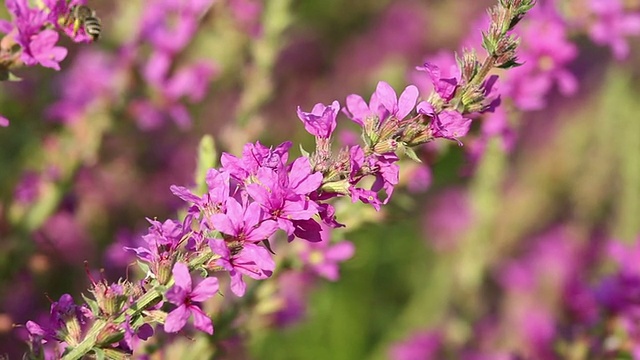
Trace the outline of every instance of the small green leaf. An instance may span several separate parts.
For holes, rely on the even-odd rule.
[[[404,154],[415,162],[422,163],[422,162],[417,155],[413,148],[406,146],[405,147],[403,143],[402,149],[404,150]]]
[[[154,277],[153,273],[152,273],[148,264],[137,260],[137,263],[138,265],[145,274],[145,276],[147,276]]]
[[[100,314],[100,310],[96,300],[94,300],[89,298],[83,294],[81,294],[82,297],[94,315],[98,315]]]
[[[93,348],[92,350],[95,355],[95,359],[98,360],[105,360],[105,355],[103,350],[98,348]]]
[[[300,147],[300,151],[302,155],[303,156],[308,158],[310,157],[310,153],[305,150],[300,143],[299,149]]]
[[[7,68],[0,68],[0,81],[4,81],[17,82],[22,81],[22,78],[20,78],[14,74],[10,72]]]

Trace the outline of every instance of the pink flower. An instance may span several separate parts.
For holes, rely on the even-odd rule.
[[[218,280],[215,278],[206,278],[193,288],[190,274],[187,265],[179,262],[175,264],[172,272],[176,283],[167,291],[166,296],[168,301],[179,306],[167,315],[164,326],[164,330],[170,333],[177,332],[185,326],[188,319],[192,314],[194,318],[194,326],[198,329],[209,334],[213,334],[213,325],[211,319],[193,302],[201,302],[213,296],[218,290]]]

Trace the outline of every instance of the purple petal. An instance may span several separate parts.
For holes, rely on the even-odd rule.
[[[258,242],[269,238],[278,230],[278,226],[276,221],[271,220],[266,220],[261,223],[257,228],[253,228],[248,231],[246,241],[254,241]]]
[[[209,239],[208,243],[210,247],[215,254],[219,255],[223,258],[228,259],[230,258],[230,251],[227,246],[224,240],[220,239]]]
[[[0,116],[0,127],[5,127],[9,126],[9,120],[5,117],[1,115]]]
[[[173,185],[171,185],[170,188],[171,192],[183,200],[190,203],[199,203],[201,200],[201,198],[193,194],[190,190],[185,187]]]
[[[241,258],[245,261],[249,260],[252,261],[264,272],[267,277],[271,275],[271,274],[275,268],[275,262],[272,256],[267,249],[261,246],[253,244],[245,244],[241,254]],[[253,278],[257,278],[252,276]]]
[[[185,305],[181,305],[168,314],[165,320],[164,328],[165,332],[172,333],[178,332],[185,326],[188,319],[190,315],[190,313]]]
[[[234,270],[235,271],[230,272],[231,281],[230,286],[231,291],[237,296],[240,297],[244,296],[244,295],[246,291],[246,283],[243,281],[242,276],[240,273]]]
[[[181,287],[187,291],[191,291],[192,287],[192,282],[190,274],[187,265],[178,261],[174,266],[172,272],[175,282],[175,286]]]
[[[347,96],[346,101],[346,107],[348,111],[348,115],[350,119],[362,126],[364,125],[363,121],[366,117],[370,115],[371,111],[362,97],[353,93],[352,95]]]
[[[182,305],[187,297],[188,295],[188,291],[180,286],[174,285],[167,291],[165,295],[168,301],[173,304],[178,305]]]
[[[192,304],[190,307],[191,312],[194,317],[194,327],[199,330],[209,334],[209,335],[213,335],[213,325],[211,319],[198,307]]]
[[[397,95],[394,89],[387,83],[383,81],[379,81],[377,85],[375,93],[380,103],[387,111],[391,113],[395,112],[398,102]],[[370,103],[370,107],[373,111],[377,110],[374,106],[373,95]]]
[[[211,297],[217,293],[218,289],[218,279],[211,277],[205,279],[196,285],[195,289],[191,292],[191,300],[201,302]]]
[[[408,115],[414,108],[416,104],[419,95],[419,91],[417,87],[413,85],[409,85],[411,86],[407,86],[401,95],[398,102],[398,110],[395,116],[399,119],[402,119]]]

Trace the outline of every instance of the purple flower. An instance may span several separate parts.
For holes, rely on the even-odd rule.
[[[414,109],[419,93],[417,88],[413,85],[407,86],[400,96],[400,98],[397,97],[396,93],[388,83],[380,81],[370,99],[369,105],[367,105],[363,98],[356,94],[352,94],[347,97],[346,102],[347,106],[345,112],[348,117],[363,127],[367,118],[377,117],[381,123],[391,116],[401,120],[405,117]]]
[[[135,329],[131,327],[131,317],[128,315],[126,315],[126,320],[124,323],[124,337],[123,341],[127,348],[131,351],[135,351],[139,341],[139,339],[146,340],[154,334],[153,327],[146,323]]]
[[[432,63],[427,62],[421,67],[416,67],[416,70],[426,72],[432,84],[434,90],[446,103],[452,99],[459,84],[459,72],[450,71],[448,75],[449,77],[444,77],[441,73],[440,67]]]
[[[304,123],[306,131],[319,138],[325,139],[329,139],[336,127],[336,118],[340,109],[340,105],[338,101],[334,101],[330,106],[326,106],[320,103],[316,104],[310,113],[302,111],[298,105],[297,111],[298,117]]]
[[[434,137],[439,138],[443,138],[457,141],[459,145],[462,145],[458,138],[466,135],[469,130],[471,123],[471,119],[464,118],[460,113],[454,110],[444,110],[439,113],[436,113],[431,104],[424,101],[417,105],[418,112],[431,117],[430,128]]]
[[[183,200],[194,205],[189,209],[189,213],[197,217],[201,214],[203,214],[201,225],[205,228],[212,230],[213,226],[208,219],[210,215],[224,212],[226,209],[225,205],[230,192],[230,177],[228,172],[224,171],[219,171],[215,169],[209,169],[205,179],[209,191],[201,197],[194,194],[187,188],[180,186],[173,185],[169,188],[173,194],[179,197]]]
[[[67,54],[67,48],[55,46],[59,37],[58,33],[53,30],[45,30],[31,37],[29,45],[22,54],[21,58],[27,66],[38,64],[56,70],[60,70],[59,62],[65,58]]]
[[[640,35],[640,13],[635,13],[631,14],[625,13],[623,3],[618,0],[592,0],[588,3],[590,8],[596,16],[596,21],[589,27],[589,34],[592,40],[597,44],[610,46],[613,50],[614,56],[620,60],[626,58],[629,52],[629,46],[624,36],[636,35]]]
[[[288,158],[288,151],[291,147],[292,143],[287,141],[279,145],[274,149],[266,147],[259,142],[255,144],[248,143],[244,147],[242,154],[242,158],[238,158],[228,153],[223,153],[221,157],[221,162],[223,169],[227,171],[234,178],[242,183],[251,175],[255,175],[260,167],[268,167],[279,171],[283,171]]]
[[[410,171],[405,175],[408,179],[407,186],[408,191],[414,193],[418,193],[426,191],[430,186],[432,182],[432,176],[431,169],[425,164],[416,164],[408,170]]]
[[[175,281],[173,286],[167,291],[166,296],[167,300],[178,307],[169,313],[166,318],[164,326],[165,331],[171,333],[180,331],[186,324],[190,316],[193,315],[195,328],[211,335],[214,331],[212,321],[194,302],[201,302],[213,296],[218,290],[218,279],[211,277],[205,279],[193,288],[190,274],[187,265],[179,262],[174,265],[172,273]]]
[[[429,57],[422,67],[416,67],[409,75],[410,83],[415,84],[419,90],[421,94],[429,94],[437,90],[442,90],[442,87],[448,88],[456,85],[460,76],[460,71],[454,55],[451,51],[442,51],[434,55]],[[427,72],[429,76],[425,77],[423,72]]]
[[[367,161],[363,149],[358,146],[353,146],[350,150],[350,163],[351,169],[349,177],[349,182],[351,185],[349,188],[350,195],[354,203],[359,200],[365,203],[370,204],[378,211],[380,210],[381,202],[378,197],[377,192],[357,187],[355,185],[359,183],[363,176],[361,171]]]
[[[147,219],[152,225],[149,229],[148,233],[141,238],[146,242],[147,247],[140,247],[136,248],[124,247],[125,250],[132,251],[136,253],[139,258],[150,263],[154,263],[160,260],[169,258],[176,250],[182,239],[184,226],[180,223],[173,220],[167,220],[163,223],[153,220]]]
[[[640,259],[640,238],[638,238],[634,244],[626,245],[619,241],[612,241],[607,244],[607,252],[610,257],[618,263],[620,269],[620,273],[630,276],[636,276],[640,278],[640,262],[637,261]]]
[[[259,242],[269,238],[277,229],[277,223],[271,219],[265,220],[263,211],[258,203],[254,202],[244,206],[239,203],[235,198],[228,198],[226,202],[226,213],[222,214],[215,214],[211,216],[211,222],[215,229],[228,236],[234,240],[242,243],[247,242]]]
[[[9,120],[5,117],[1,115],[0,116],[0,127],[5,127],[9,126]]]
[[[231,281],[230,290],[237,296],[242,297],[246,290],[246,285],[241,275],[245,275],[258,280],[265,279],[271,276],[275,267],[275,263],[267,249],[259,245],[248,243],[241,244],[241,250],[234,249],[234,254],[229,248],[224,240],[218,239],[210,239],[209,244],[213,252],[221,256],[215,263],[230,273]]]
[[[316,203],[308,199],[308,194],[318,189],[322,182],[322,174],[318,172],[312,173],[310,162],[306,157],[300,157],[292,164],[288,176],[284,176],[269,168],[261,168],[256,175],[257,183],[247,184],[246,191],[255,201],[261,205],[265,212],[278,222],[278,226],[288,234],[291,240],[296,229],[297,220],[310,220],[314,215],[318,214],[319,208]]]

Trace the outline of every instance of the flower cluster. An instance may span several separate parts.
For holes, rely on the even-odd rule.
[[[272,276],[276,268],[271,247],[279,229],[289,241],[304,241],[310,243],[299,255],[311,271],[330,280],[338,279],[337,263],[352,256],[353,248],[349,243],[330,245],[323,231],[344,226],[337,221],[332,200],[343,196],[370,205],[377,210],[389,201],[399,180],[399,159],[402,154],[417,160],[413,147],[441,138],[457,141],[468,132],[473,115],[494,110],[498,103],[492,88],[497,78],[488,74],[492,69],[515,67],[518,41],[509,32],[534,4],[533,0],[501,0],[491,10],[491,23],[482,43],[489,55],[481,62],[474,52],[465,52],[459,60],[459,77],[444,77],[437,66],[426,64],[421,68],[432,83],[434,93],[421,95],[415,85],[408,85],[399,96],[389,84],[380,81],[368,102],[356,94],[348,95],[344,110],[337,100],[328,105],[316,104],[309,113],[298,108],[298,117],[316,141],[315,151],[290,160],[291,141],[270,148],[258,142],[245,145],[240,158],[224,152],[219,169],[210,168],[206,174],[206,189],[202,195],[182,186],[172,186],[170,190],[187,204],[184,220],[150,221],[151,227],[143,238],[144,246],[124,248],[136,254],[146,276],[139,284],[126,281],[110,284],[105,281],[92,282],[93,299],[86,299],[87,306],[75,306],[68,295],[64,296],[65,309],[63,321],[52,321],[47,327],[28,323],[33,355],[49,349],[65,359],[77,359],[89,353],[110,357],[131,352],[134,342],[149,336],[148,324],[160,323],[168,333],[181,331],[193,315],[195,328],[209,334],[214,332],[214,325],[199,304],[215,295],[221,288],[219,281],[228,273],[230,291],[239,298],[248,295],[246,277],[261,281]],[[195,10],[181,8],[177,36],[167,43],[165,25],[149,20],[143,34],[158,43],[159,52],[154,57],[146,79],[176,96],[201,94],[205,90],[184,85],[202,76],[199,71],[167,79],[168,62],[184,44],[184,39],[193,31]],[[332,138],[341,112],[361,128],[363,145],[352,145],[333,153]],[[191,273],[200,274],[202,279],[194,286]]]

